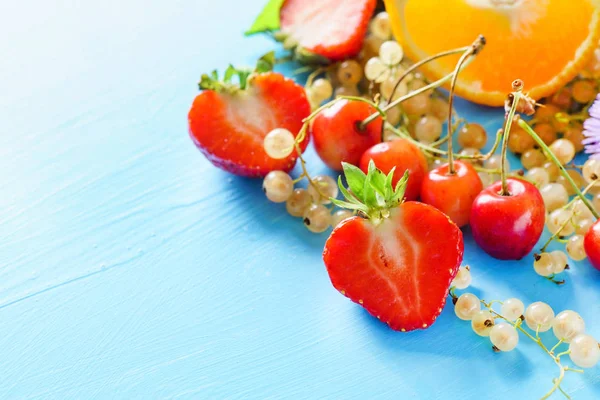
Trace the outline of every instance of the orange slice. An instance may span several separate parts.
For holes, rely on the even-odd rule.
[[[397,41],[403,44],[406,54],[413,60],[419,60],[441,51],[468,45],[474,41],[478,34],[483,34],[488,42],[485,48],[469,66],[461,72],[456,89],[457,94],[476,103],[494,106],[502,105],[514,79],[519,78],[524,81],[526,90],[535,99],[550,95],[575,77],[589,62],[600,39],[600,21],[599,0],[384,0]],[[452,72],[458,57],[449,57],[430,63],[421,70],[430,79],[437,79]]]

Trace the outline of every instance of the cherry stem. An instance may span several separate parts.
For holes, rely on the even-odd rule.
[[[584,195],[580,189],[575,183],[564,167],[559,161],[554,154],[549,148],[531,127],[524,120],[520,119],[518,122],[519,126],[529,133],[529,134],[556,166],[558,167],[561,174],[569,183],[575,192],[578,197],[580,198],[596,219],[600,219],[600,215],[595,209],[590,202],[588,198]]]
[[[452,114],[453,106],[453,101],[455,88],[459,73],[463,65],[466,61],[468,57],[472,55],[474,51],[474,47],[469,47],[461,56],[455,67],[452,78],[448,101],[449,112],[448,113],[448,121],[447,125],[448,133],[447,135],[448,139],[448,174],[451,175],[455,173],[454,168],[454,160],[452,135],[454,130],[452,123],[453,112]]]
[[[392,91],[392,92],[387,100],[388,102],[393,99],[396,92],[400,84],[410,73],[423,65],[440,58],[447,56],[461,53],[470,48],[469,46],[463,47],[438,53],[429,57],[425,58],[409,67],[398,79]]]
[[[501,183],[502,181],[501,191],[500,195],[505,196],[509,196],[510,194],[508,190],[506,172],[506,162],[508,145],[508,141],[512,125],[518,104],[520,100],[521,96],[522,84],[517,89],[517,91],[513,92],[513,100],[512,104],[505,121],[503,132],[503,139],[501,151]]]
[[[455,74],[451,73],[434,82],[395,100],[386,105],[382,111],[386,112],[407,100],[417,95],[432,89],[434,89],[442,85],[452,78]],[[486,42],[484,36],[479,35],[477,39],[468,47],[469,57],[467,61],[463,62],[461,70],[466,67],[483,48]],[[360,126],[363,127],[372,122],[377,118],[377,113],[374,113],[361,122]]]

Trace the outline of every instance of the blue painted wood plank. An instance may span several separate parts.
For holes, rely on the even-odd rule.
[[[487,341],[472,334],[469,324],[456,319],[449,306],[429,330],[404,334],[391,331],[331,288],[320,255],[326,235],[311,235],[279,205],[268,204],[257,181],[233,177],[212,167],[196,150],[187,136],[186,112],[196,92],[195,84],[201,73],[231,63],[250,64],[274,45],[264,37],[244,38],[242,34],[260,8],[264,0],[218,2],[181,0],[166,3],[156,1],[46,2],[28,0],[1,5],[0,80],[0,398],[144,398],[260,399],[269,398],[487,399],[536,398],[548,389],[557,372],[553,363],[532,344],[523,340],[516,352],[494,355]],[[569,308],[579,311],[588,322],[589,332],[600,338],[600,277],[586,262],[576,263],[561,289],[535,276],[529,262],[497,262],[479,251],[467,231],[465,262],[473,265],[474,293],[489,299],[517,296],[528,302],[543,299],[558,310]],[[569,376],[563,387],[577,399],[600,399],[600,373],[597,368],[582,375]],[[460,111],[494,131],[503,113],[460,103]],[[308,157],[312,171],[327,172],[311,151]]]

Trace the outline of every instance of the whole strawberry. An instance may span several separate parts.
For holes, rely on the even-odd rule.
[[[278,73],[268,71],[260,72],[270,68],[273,58],[271,54],[262,58],[254,71],[236,69],[230,66],[225,73],[224,81],[219,81],[216,72],[211,75],[203,75],[199,87],[203,92],[196,97],[188,114],[189,134],[196,145],[212,164],[236,175],[252,177],[263,177],[273,170],[291,171],[296,162],[298,154],[294,151],[288,156],[281,159],[274,159],[265,152],[263,140],[268,133],[277,128],[285,128],[297,137],[305,119],[310,113],[310,107],[303,87]],[[302,151],[306,148],[308,141],[308,136],[299,144]],[[238,76],[238,83],[231,82],[234,76]]]
[[[386,176],[371,162],[366,176],[359,168],[344,163],[344,171],[350,191],[339,184],[346,201],[332,200],[336,205],[356,210],[360,215],[345,220],[334,229],[326,243],[323,258],[333,286],[344,295],[362,306],[371,314],[387,324],[394,330],[408,331],[427,328],[434,322],[444,307],[451,283],[458,271],[463,257],[463,239],[461,230],[443,213],[431,206],[415,201],[402,202],[408,177],[408,173],[392,188],[393,170]]]

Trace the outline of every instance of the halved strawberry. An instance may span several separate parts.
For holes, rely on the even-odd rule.
[[[195,144],[215,166],[240,176],[263,177],[271,171],[276,170],[290,171],[296,163],[297,155],[295,151],[285,159],[273,159],[266,154],[263,145],[263,139],[274,128],[285,128],[297,136],[306,117],[310,114],[310,106],[303,87],[278,73],[268,72],[251,74],[240,79],[242,87],[229,84],[220,85],[206,75],[203,79],[208,80],[204,87],[209,87],[213,90],[206,90],[196,97],[189,112],[188,118],[190,135]],[[308,134],[300,145],[303,152],[308,143]]]
[[[337,61],[353,57],[359,53],[371,18],[377,4],[377,0],[283,0],[271,0],[263,10],[250,29],[245,33],[249,34],[280,29],[273,37],[282,42],[286,48],[292,49],[298,61],[307,63]]]
[[[371,161],[368,175],[362,177],[355,166],[344,165],[345,174],[352,193],[342,190],[349,202],[336,201],[336,204],[359,210],[365,217],[353,217],[344,221],[335,228],[326,243],[323,258],[333,286],[344,295],[362,306],[371,314],[386,323],[394,330],[408,331],[427,328],[434,322],[444,307],[451,283],[458,271],[463,255],[463,239],[461,230],[445,215],[433,207],[419,202],[406,202],[398,205],[398,199],[402,197],[407,178],[407,173],[393,192],[390,184],[393,174],[393,170],[386,178]]]
[[[281,10],[280,16],[281,20],[281,31],[293,39],[300,48],[334,61],[356,56],[360,50],[371,18],[377,4],[377,0],[286,0]]]

